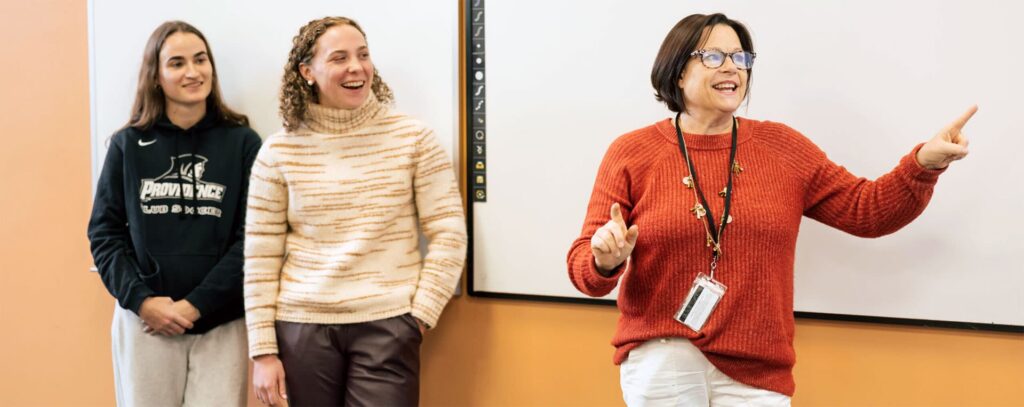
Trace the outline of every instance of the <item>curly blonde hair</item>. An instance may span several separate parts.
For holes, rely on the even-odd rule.
[[[344,17],[325,17],[320,19],[310,21],[300,29],[298,34],[293,38],[293,46],[289,54],[288,60],[285,66],[280,95],[280,111],[285,129],[292,131],[296,130],[306,117],[307,104],[319,102],[316,86],[309,86],[302,76],[299,69],[300,64],[309,64],[315,52],[315,45],[318,38],[329,28],[336,25],[350,25],[359,31],[365,38],[366,34],[360,26],[354,20]],[[392,103],[395,97],[389,86],[383,81],[375,66],[371,89],[379,101],[386,104]]]

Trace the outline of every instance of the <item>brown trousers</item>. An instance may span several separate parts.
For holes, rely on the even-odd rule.
[[[351,324],[311,324],[276,321],[279,355],[284,367],[289,405],[297,407],[308,406],[417,406],[419,397],[419,355],[422,335],[414,318],[409,313],[382,320]]]

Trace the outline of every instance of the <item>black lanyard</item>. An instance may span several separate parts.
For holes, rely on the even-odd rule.
[[[707,218],[707,230],[717,249],[720,243],[720,238],[728,222],[731,206],[731,202],[733,186],[733,169],[737,147],[737,120],[733,118],[731,134],[731,148],[729,161],[727,170],[728,174],[728,180],[724,198],[724,210],[719,227],[716,229],[711,209],[701,189],[693,163],[689,156],[681,130],[679,122],[681,113],[677,113],[675,121],[675,125],[678,143],[682,155],[687,165],[692,182],[701,203],[705,209]],[[716,261],[720,253],[718,250],[714,250],[713,256]]]

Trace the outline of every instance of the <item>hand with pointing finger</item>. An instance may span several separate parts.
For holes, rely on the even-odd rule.
[[[606,276],[610,275],[612,271],[626,260],[630,255],[636,243],[638,235],[638,227],[634,225],[627,227],[622,215],[619,203],[614,203],[611,208],[611,219],[597,230],[591,238],[591,249],[594,257],[594,261],[599,273]]]
[[[922,167],[934,170],[946,168],[952,162],[964,158],[968,153],[968,138],[962,133],[962,129],[967,122],[978,110],[977,106],[973,106],[952,123],[944,128],[930,140],[921,147],[916,156],[918,162]]]

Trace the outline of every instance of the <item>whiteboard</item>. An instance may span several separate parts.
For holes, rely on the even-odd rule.
[[[749,26],[758,56],[749,102],[737,115],[786,123],[817,143],[832,160],[871,180],[891,170],[916,143],[926,141],[975,102],[981,109],[966,128],[972,154],[941,176],[930,205],[918,219],[896,234],[874,240],[857,238],[805,218],[797,246],[795,272],[795,308],[798,312],[844,316],[1001,325],[1017,331],[1024,322],[1024,166],[1017,163],[1024,148],[1024,128],[1018,120],[1024,88],[1015,71],[1024,64],[1018,41],[1024,37],[1024,26],[1017,21],[1024,12],[1024,5],[1002,1],[878,1],[842,2],[772,1],[768,2],[651,0],[642,2],[521,0],[513,2],[490,1],[485,4],[487,202],[472,203],[472,294],[575,301],[586,298],[571,285],[566,272],[566,252],[580,231],[599,162],[610,143],[620,135],[670,116],[672,112],[654,99],[649,77],[658,48],[671,27],[686,14],[720,12]]]
[[[293,38],[308,21],[327,16],[344,16],[356,20],[366,33],[375,66],[395,93],[395,109],[419,119],[432,128],[450,156],[458,147],[457,81],[458,77],[458,1],[435,0],[431,1],[398,0],[385,2],[328,0],[311,0],[295,3],[266,0],[242,1],[219,0],[215,1],[186,0],[171,2],[147,0],[90,0],[89,5],[89,56],[92,132],[92,182],[94,189],[106,154],[107,138],[128,121],[144,46],[151,32],[165,20],[183,20],[198,28],[207,39],[216,61],[222,94],[227,105],[249,117],[251,126],[264,139],[283,127],[278,111],[278,98],[283,70]]]

